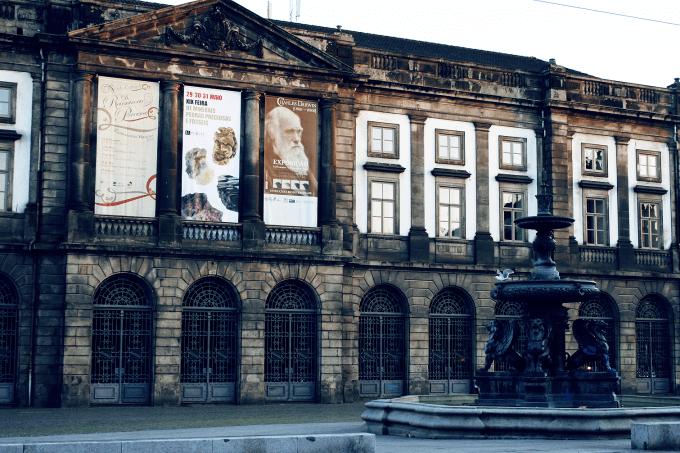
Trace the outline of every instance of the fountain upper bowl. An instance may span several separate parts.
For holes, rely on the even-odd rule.
[[[523,280],[519,281],[508,281],[496,283],[495,287],[491,293],[491,297],[495,300],[502,300],[530,302],[544,302],[550,304],[560,304],[568,302],[573,302],[592,299],[599,295],[599,290],[596,286],[595,282],[583,280]]]
[[[516,225],[524,229],[541,230],[551,230],[567,228],[576,220],[566,216],[544,215],[538,215],[536,216],[531,216],[520,218],[515,220],[515,225]]]

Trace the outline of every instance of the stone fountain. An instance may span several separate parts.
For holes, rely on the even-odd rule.
[[[599,291],[594,282],[583,280],[562,280],[551,257],[555,249],[553,230],[569,227],[575,220],[569,217],[552,215],[550,211],[552,196],[544,193],[538,196],[538,215],[516,219],[515,224],[520,227],[537,231],[533,247],[537,257],[530,279],[509,281],[500,277],[490,295],[496,302],[509,301],[525,306],[525,315],[522,320],[527,333],[527,348],[522,356],[515,351],[519,330],[518,321],[495,319],[487,324],[490,336],[485,349],[486,355],[485,366],[476,374],[476,384],[479,389],[478,405],[492,406],[539,407],[618,407],[614,391],[621,383],[616,371],[609,367],[608,347],[601,322],[578,320],[574,321],[573,330],[580,349],[566,361],[565,333],[569,328],[567,311],[565,303],[582,301],[598,297]],[[585,361],[602,360],[604,372],[588,372],[579,368]],[[492,362],[507,361],[509,371],[489,372]]]
[[[568,358],[565,349],[565,334],[569,327],[566,303],[584,301],[598,296],[599,292],[594,282],[583,280],[561,280],[551,256],[556,247],[552,235],[553,230],[568,227],[574,222],[573,218],[552,215],[550,211],[552,196],[547,194],[544,186],[542,195],[538,195],[538,215],[515,220],[516,226],[537,231],[533,247],[538,257],[529,280],[509,280],[503,272],[490,295],[497,301],[512,301],[524,305],[526,314],[522,320],[494,319],[486,325],[490,335],[485,348],[485,366],[475,374],[479,394],[474,407],[440,405],[423,403],[418,395],[368,402],[361,418],[366,421],[368,433],[428,438],[542,437],[549,438],[630,438],[632,422],[676,421],[680,416],[680,407],[619,408],[614,390],[621,384],[616,371],[610,368],[603,322],[577,319],[570,325],[580,348]],[[524,322],[527,333],[527,349],[520,355],[515,348],[520,331],[518,322]],[[605,372],[590,372],[582,369],[584,363],[601,360]],[[507,371],[491,371],[491,366],[502,361],[507,364]]]

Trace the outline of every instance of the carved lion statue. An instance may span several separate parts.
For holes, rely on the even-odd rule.
[[[550,361],[549,352],[549,348],[552,337],[552,329],[550,324],[539,318],[529,320],[529,325],[527,349],[524,355],[526,362],[526,371],[533,372],[543,372],[543,368],[546,363]]]
[[[516,340],[519,333],[518,324],[516,320],[491,320],[486,326],[489,336],[485,348],[486,359],[484,367],[478,371],[488,371],[494,361],[504,361],[508,363],[510,370],[522,371],[524,368],[524,362],[521,356],[512,347]]]
[[[608,354],[609,348],[605,336],[605,332],[607,325],[603,320],[590,320],[578,319],[573,322],[572,328],[574,336],[579,345],[579,349],[574,354],[568,358],[565,368],[568,370],[573,370],[582,366],[585,362],[592,361],[601,361],[607,371],[614,371],[610,366]]]

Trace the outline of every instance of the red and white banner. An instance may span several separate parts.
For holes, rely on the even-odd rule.
[[[183,219],[210,221],[231,222],[235,223],[239,221],[239,177],[241,153],[241,92],[184,86],[184,103],[183,134],[181,211]]]

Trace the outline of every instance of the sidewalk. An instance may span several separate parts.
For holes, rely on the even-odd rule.
[[[24,436],[0,437],[0,444],[12,443],[57,442],[156,439],[173,439],[286,435],[334,434],[364,432],[364,422],[352,421],[317,423],[290,423],[291,419],[328,419],[333,412],[342,417],[356,418],[363,409],[363,405],[272,404],[261,406],[210,406],[182,408],[157,408],[137,406],[84,408],[80,409],[0,409],[0,429],[8,430],[8,426],[16,427],[41,425],[47,430],[54,426],[70,424],[72,428],[87,426],[115,426],[112,422],[124,418],[128,419],[128,426],[133,429],[145,425],[156,425],[167,428],[169,424],[178,427],[174,429],[149,429],[123,432],[119,430],[107,432],[37,436]],[[532,439],[432,440],[386,436],[376,436],[376,452],[383,453],[450,452],[463,453],[519,453],[544,452],[575,453],[608,453],[631,451],[630,439],[577,441]],[[218,421],[231,413],[238,420],[267,419],[288,420],[288,423],[192,428],[181,428],[194,422],[198,413],[205,415],[199,423],[211,422],[210,413]]]
[[[387,436],[376,436],[376,452],[381,453],[453,452],[462,453],[466,452],[477,453],[520,453],[543,452],[576,453],[609,453],[630,451],[630,439],[616,440],[566,441],[561,440],[501,439],[463,440],[433,439],[421,439]],[[226,427],[106,433],[33,437],[0,438],[0,445],[15,442],[56,442],[159,439],[175,439],[283,435],[299,435],[355,433],[365,431],[363,422],[351,423],[322,423],[267,425],[234,426]]]

